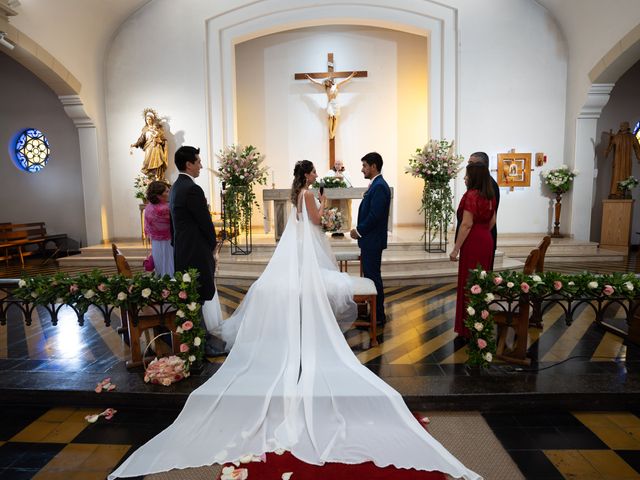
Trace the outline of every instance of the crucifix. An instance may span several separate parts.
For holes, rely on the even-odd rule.
[[[294,80],[309,80],[314,83],[324,87],[327,95],[327,108],[329,132],[329,167],[333,169],[335,161],[335,134],[337,127],[338,118],[340,114],[340,108],[337,101],[338,92],[338,88],[355,77],[368,77],[368,71],[351,71],[335,72],[334,68],[333,53],[328,53],[327,64],[327,72],[301,73],[294,73]],[[344,78],[344,80],[336,83],[335,78]]]

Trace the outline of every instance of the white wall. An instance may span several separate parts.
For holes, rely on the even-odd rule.
[[[188,9],[178,8],[169,0],[155,0],[128,20],[122,27],[107,58],[107,118],[109,130],[109,155],[112,168],[115,236],[137,236],[138,226],[136,203],[132,196],[131,180],[139,169],[141,157],[129,158],[127,148],[142,127],[140,112],[148,104],[170,118],[171,132],[186,143],[204,147],[211,144],[210,135],[218,135],[216,118],[232,118],[236,131],[228,137],[257,144],[265,153],[276,152],[274,161],[291,163],[303,155],[321,160],[326,148],[317,132],[324,129],[324,120],[314,110],[323,106],[325,94],[291,77],[285,82],[259,79],[254,86],[275,104],[263,106],[268,115],[279,115],[286,110],[285,123],[268,127],[257,140],[238,138],[242,131],[241,98],[234,113],[234,100],[208,97],[209,87],[218,80],[219,69],[238,60],[219,59],[205,48],[206,39],[225,33],[215,30],[216,20],[226,13],[239,23],[245,20],[243,7],[257,4],[241,1],[221,3],[202,0],[190,0]],[[428,53],[426,63],[433,55],[457,66],[457,78],[443,77],[443,71],[430,71],[429,82],[442,84],[442,97],[431,96],[427,102],[436,105],[429,113],[430,129],[434,129],[434,113],[445,119],[435,135],[455,136],[462,154],[484,149],[492,157],[513,147],[520,151],[543,151],[549,156],[549,168],[562,165],[567,61],[565,48],[555,23],[541,6],[528,0],[494,0],[490,2],[451,0],[444,2],[406,2],[401,9],[437,22],[439,15],[452,30],[443,30],[435,40],[439,46]],[[337,68],[363,68],[391,82],[381,86],[374,76],[346,84],[340,99],[344,112],[338,135],[338,148],[350,163],[378,144],[389,165],[395,157],[395,181],[400,185],[410,181],[399,173],[409,153],[400,152],[400,143],[412,149],[427,141],[418,141],[426,121],[420,109],[413,110],[418,127],[408,136],[398,131],[405,120],[398,120],[398,111],[408,111],[407,102],[400,99],[398,79],[405,79],[405,71],[388,72],[386,66],[404,63],[397,50],[380,33],[374,40],[380,48],[375,59],[369,47],[361,43],[363,29],[341,30],[347,49],[336,53]],[[551,216],[548,199],[542,194],[537,170],[531,188],[506,194],[501,205],[499,220],[501,232],[547,232]],[[336,26],[315,28],[318,35],[305,38],[308,48],[294,51],[297,58],[279,59],[278,68],[305,71],[323,68],[328,45],[321,43],[336,33]],[[313,21],[295,22],[305,9],[330,4],[327,0],[279,0],[275,2],[256,2],[267,7],[297,7],[284,24],[266,14],[261,20],[265,33],[313,25]],[[389,27],[398,28],[402,16],[396,1],[375,0],[376,5],[387,12]],[[356,0],[348,3],[351,15],[365,17],[370,7]],[[398,214],[402,219],[417,219],[414,205],[404,201]],[[262,59],[273,63],[277,47],[265,48]],[[366,115],[373,132],[363,133],[362,123],[354,120]],[[286,182],[286,170],[275,179],[279,186]],[[414,180],[415,198],[419,198],[420,183]],[[222,89],[229,98],[233,89],[227,85]],[[461,179],[457,186],[457,199],[462,195]],[[200,183],[211,193],[205,177]],[[424,69],[425,62],[416,62],[417,68]],[[210,161],[213,153],[209,151],[203,156]],[[445,126],[452,117],[454,129]],[[359,169],[348,163],[353,174]],[[406,28],[416,33],[416,24]],[[426,100],[418,94],[418,105]]]

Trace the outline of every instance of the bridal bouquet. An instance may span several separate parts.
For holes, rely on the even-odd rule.
[[[554,169],[542,172],[543,181],[552,192],[556,194],[563,194],[570,190],[573,180],[578,173],[576,170],[572,171],[569,170],[568,166],[562,165],[560,168]]]
[[[323,231],[328,232],[335,232],[339,231],[342,227],[342,215],[338,208],[329,208],[324,210],[321,219],[321,224]]]

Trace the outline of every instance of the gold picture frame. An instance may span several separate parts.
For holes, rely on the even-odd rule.
[[[531,165],[532,153],[502,153],[498,154],[497,173],[497,182],[500,187],[529,187],[531,183]]]

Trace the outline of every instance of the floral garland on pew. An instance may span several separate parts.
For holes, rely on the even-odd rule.
[[[98,307],[107,320],[113,307],[136,308],[161,304],[176,310],[176,330],[180,335],[180,357],[185,361],[185,371],[188,375],[191,365],[202,360],[204,352],[205,331],[202,326],[197,282],[198,272],[195,268],[184,273],[176,272],[173,278],[166,275],[162,277],[139,273],[130,278],[119,275],[108,276],[98,270],[88,273],[71,276],[61,273],[51,276],[36,276],[19,280],[18,288],[12,291],[12,296],[32,306],[44,306],[51,314],[55,326],[58,312],[63,305],[71,306],[76,311],[81,325],[83,316],[91,305]]]
[[[534,295],[539,298],[551,295],[572,299],[574,298],[598,300],[638,298],[640,290],[640,279],[633,273],[616,273],[609,275],[602,275],[586,272],[579,274],[567,275],[549,271],[539,274],[526,275],[517,271],[488,272],[479,268],[470,271],[466,291],[468,302],[465,324],[471,333],[468,349],[468,366],[487,366],[493,359],[496,347],[494,329],[493,314],[489,304],[496,301],[518,302],[521,293]]]

